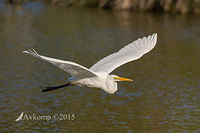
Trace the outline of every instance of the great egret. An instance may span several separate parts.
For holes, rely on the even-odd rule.
[[[154,34],[147,37],[140,38],[124,47],[120,50],[119,51],[108,56],[102,59],[95,64],[89,69],[76,63],[68,61],[65,61],[40,55],[33,49],[33,51],[29,50],[27,51],[23,51],[23,53],[27,53],[33,56],[48,62],[58,67],[71,74],[72,77],[68,79],[68,83],[63,85],[52,87],[47,87],[47,89],[43,90],[43,92],[52,90],[68,86],[78,85],[81,86],[83,85],[89,87],[100,88],[107,92],[107,93],[112,94],[117,91],[117,85],[116,81],[132,81],[131,79],[123,78],[116,75],[109,75],[113,70],[122,65],[131,61],[139,59],[141,57],[148,52],[153,49],[156,44],[157,40],[157,33]]]

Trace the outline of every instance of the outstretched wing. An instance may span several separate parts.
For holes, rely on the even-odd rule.
[[[100,71],[104,71],[108,73],[108,74],[118,67],[122,65],[131,61],[136,60],[143,56],[143,55],[147,53],[151,50],[153,49],[156,44],[157,40],[157,33],[150,35],[146,38],[147,37],[143,37],[141,40],[140,38],[137,40],[131,43],[124,47],[120,50],[119,51],[108,56],[102,59],[92,66],[90,69],[91,70],[95,72]]]
[[[23,53],[27,53],[37,58],[41,59],[50,63],[54,65],[71,74],[71,76],[76,78],[77,79],[87,78],[97,76],[95,73],[88,69],[76,63],[68,61],[65,61],[53,58],[47,57],[40,55],[34,50],[33,51],[29,50],[27,51],[23,51]]]

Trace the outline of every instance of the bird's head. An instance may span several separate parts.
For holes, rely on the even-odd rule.
[[[134,81],[132,79],[124,78],[120,77],[116,75],[110,75],[111,79],[111,80],[118,81]]]

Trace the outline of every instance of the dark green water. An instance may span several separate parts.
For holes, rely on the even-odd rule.
[[[200,66],[200,16],[189,16],[154,13],[152,14],[148,13],[118,12],[95,9],[68,8],[52,6],[37,2],[30,2],[20,6],[10,6],[0,3],[0,81],[0,132],[26,132],[30,131],[41,132],[126,132],[150,133],[164,132],[200,132],[200,74],[199,70]],[[70,75],[50,64],[22,53],[23,50],[35,48],[40,54],[65,60],[73,61],[87,67],[91,66],[100,59],[112,53],[117,51],[125,45],[140,37],[146,36],[155,32],[158,33],[158,40],[157,45],[154,49],[139,60],[123,65],[112,73],[125,77],[131,78],[135,82],[120,82],[118,85],[118,90],[114,95],[106,94],[103,90],[84,87],[71,87],[54,91],[47,93],[42,93],[41,90],[48,86],[63,84]],[[25,119],[25,115],[34,115],[39,116],[53,116],[49,121],[43,119],[37,120]],[[67,120],[58,120],[53,119],[54,114],[67,114]],[[14,120],[24,111],[24,120],[16,121]],[[71,119],[73,114],[76,119]]]

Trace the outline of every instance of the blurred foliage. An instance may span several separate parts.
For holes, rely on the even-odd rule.
[[[4,0],[8,3],[13,4],[20,4],[26,1],[27,0]]]
[[[157,11],[170,12],[174,12],[184,14],[189,13],[200,14],[200,0],[44,0],[42,1],[47,1],[60,6],[75,6],[90,7],[107,8],[117,10],[129,10],[152,11]],[[7,2],[14,3],[19,3],[27,1],[28,0],[6,0]]]

